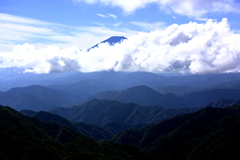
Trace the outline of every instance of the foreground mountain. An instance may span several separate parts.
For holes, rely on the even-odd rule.
[[[59,91],[45,87],[36,85],[33,86],[25,87],[14,88],[1,94],[0,95],[0,104],[5,105],[12,106],[14,109],[19,110],[27,109],[36,111],[43,110],[49,110],[53,108],[60,107],[68,107],[72,105],[76,100],[75,98],[68,94],[64,92]]]
[[[65,118],[61,117],[62,116],[57,115],[42,111],[36,112],[31,111],[27,110],[24,110],[19,112],[23,114],[32,117],[37,118],[44,122],[56,122],[71,129],[77,133],[80,133],[93,139],[97,141],[109,139],[114,135],[112,133],[106,130],[100,126],[88,124],[82,122],[76,123],[74,123]]]
[[[213,102],[208,103],[206,106],[207,107],[222,108],[223,108],[235,105],[236,104],[240,103],[240,101],[238,100],[231,100],[225,99],[221,99]]]
[[[1,146],[0,159],[44,159],[48,158],[55,159],[129,159],[185,159],[204,159],[208,160],[213,159],[239,159],[240,137],[240,103],[233,106],[224,108],[217,108],[207,107],[192,113],[174,117],[155,124],[148,125],[138,131],[131,129],[126,130],[116,135],[112,138],[113,142],[107,142],[99,143],[89,138],[78,133],[67,127],[55,122],[45,122],[38,120],[37,116],[49,119],[53,115],[43,112],[25,112],[29,114],[34,113],[36,117],[31,117],[25,116],[9,107],[0,106],[0,134]],[[57,115],[55,120],[60,118]]]
[[[79,134],[70,129],[59,124],[55,122],[43,122],[36,118],[30,117],[25,116],[10,108],[0,106],[0,138],[1,142],[0,145],[1,149],[0,154],[0,158],[4,160],[7,159],[44,159],[63,160],[67,159],[100,160],[120,159],[124,160],[141,159],[160,159],[158,156],[148,153],[135,147],[123,145],[118,145],[114,143],[110,142],[99,143],[85,136]]]
[[[159,105],[163,106],[167,108],[172,108],[195,107],[202,107],[206,105],[210,102],[215,101],[221,99],[225,99],[240,100],[240,90],[230,89],[214,89],[202,91],[194,92],[192,92],[180,97],[173,94],[162,94],[156,91],[149,87],[141,85],[143,86],[140,86],[132,87],[126,90],[121,92],[111,91],[101,92],[94,95],[78,103],[81,104],[95,98],[104,100],[113,100],[118,101],[124,103],[135,103],[144,106],[148,106]]]
[[[224,108],[212,108],[208,107],[198,111],[197,112],[179,116],[169,119],[157,124],[147,126],[139,131],[131,130],[127,130],[120,133],[113,138],[113,141],[120,144],[129,144],[141,147],[148,151],[150,151],[161,155],[169,159],[239,159],[240,137],[239,139],[240,129],[240,104],[236,104],[235,106]]]
[[[83,122],[91,124],[104,125],[117,122],[117,123],[140,124],[147,124],[159,122],[165,119],[181,114],[189,113],[197,110],[200,108],[185,108],[167,109],[161,106],[141,106],[137,104],[133,103],[121,103],[117,101],[109,100],[102,100],[94,99],[82,105],[78,105],[70,108],[57,108],[50,111],[50,113],[56,114],[66,118],[74,122]]]

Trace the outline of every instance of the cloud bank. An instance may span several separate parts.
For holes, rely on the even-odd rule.
[[[18,45],[10,52],[0,52],[0,68],[17,67],[25,69],[25,72],[44,73],[56,72],[75,71],[89,72],[109,70],[120,71],[135,71],[160,72],[203,73],[215,73],[240,72],[240,42],[239,44],[240,35],[231,31],[226,18],[219,22],[210,20],[205,23],[199,24],[195,22],[180,25],[174,24],[161,31],[157,30],[149,33],[139,33],[123,41],[122,43],[111,46],[106,43],[100,44],[98,48],[91,49],[88,53],[86,50],[82,51],[76,46],[61,49],[55,46],[50,46],[46,48],[37,49],[31,44]]]
[[[126,14],[130,14],[131,13],[138,9],[144,8],[149,4],[155,3],[155,4],[159,5],[159,8],[168,12],[172,11],[178,14],[194,17],[200,17],[210,12],[238,12],[239,14],[240,7],[240,3],[236,0],[130,0],[132,1],[126,0],[74,0],[72,1],[83,2],[90,4],[95,4],[100,3],[107,6],[120,7]]]

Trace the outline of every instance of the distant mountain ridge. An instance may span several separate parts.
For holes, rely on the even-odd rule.
[[[8,91],[0,93],[0,104],[7,106],[12,106],[14,109],[19,110],[27,109],[36,111],[43,110],[49,110],[58,107],[62,106],[63,107],[68,107],[72,106],[76,99],[70,95],[62,91],[59,91],[42,86],[34,85],[33,86],[23,87],[14,88]]]
[[[167,108],[171,108],[194,107],[203,107],[209,103],[210,102],[215,101],[221,99],[225,99],[240,100],[240,90],[228,89],[214,89],[189,93],[183,96],[177,96],[173,94],[162,94],[149,87],[143,85],[139,86],[132,87],[124,91],[120,92],[107,91],[98,93],[88,98],[81,102],[79,102],[79,104],[83,104],[83,103],[95,98],[101,99],[104,100],[113,100],[118,101],[124,103],[135,103],[142,106],[150,106],[159,105],[163,106]]]
[[[60,91],[62,91],[70,95],[78,100],[78,101],[93,95],[98,92],[103,91],[112,90],[116,89],[111,85],[109,84],[98,80],[92,79],[85,79],[78,82],[69,84],[61,85],[50,85],[47,87]]]

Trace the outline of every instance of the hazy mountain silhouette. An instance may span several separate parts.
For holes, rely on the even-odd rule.
[[[47,87],[57,90],[62,91],[63,91],[66,93],[67,93],[79,101],[83,99],[93,95],[98,92],[103,91],[105,91],[114,89],[114,87],[107,83],[104,83],[104,82],[92,79],[85,79],[76,83],[74,83],[63,85],[51,85]]]
[[[122,92],[111,91],[101,92],[94,95],[88,98],[81,102],[79,102],[79,104],[83,103],[95,98],[109,100],[115,100],[124,103],[136,103],[140,105],[145,106],[161,105],[165,107],[177,108],[182,107],[184,107],[182,105],[179,97],[173,94],[161,94],[158,92],[149,87],[142,85],[140,86],[138,86],[132,87]]]
[[[225,82],[219,84],[214,87],[218,88],[231,89],[240,89],[240,80],[235,81]]]
[[[204,106],[208,104],[210,102],[216,101],[222,99],[239,100],[240,100],[240,90],[230,89],[213,89],[209,90],[196,92],[193,92],[185,95],[181,97],[184,101],[185,106]]]
[[[68,107],[72,105],[76,100],[75,98],[67,94],[62,91],[57,91],[46,87],[34,85],[35,86],[24,87],[14,88],[8,91],[4,92],[0,95],[0,104],[5,105],[12,106],[14,109],[19,110],[27,109],[36,111],[43,110],[50,110],[50,109],[62,106],[63,107]]]
[[[180,97],[173,94],[162,94],[156,91],[149,87],[145,86],[135,86],[137,87],[132,87],[124,91],[120,92],[109,91],[105,92],[101,92],[94,95],[77,104],[81,104],[90,100],[96,98],[104,100],[115,100],[124,103],[136,103],[143,106],[147,106],[160,105],[169,108],[195,107],[202,107],[206,105],[210,102],[212,102],[221,99],[225,99],[240,100],[240,90],[228,89],[213,89],[204,91],[192,92]]]

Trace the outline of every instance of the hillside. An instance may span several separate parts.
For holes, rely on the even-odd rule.
[[[197,112],[179,116],[164,121],[154,125],[147,126],[139,131],[131,130],[127,130],[120,133],[113,138],[113,141],[120,144],[131,144],[145,149],[145,150],[153,152],[161,155],[168,159],[238,159],[239,157],[240,139],[238,135],[240,134],[240,122],[239,124],[240,116],[240,104],[235,105],[235,106],[222,109],[220,108],[212,108],[208,107],[198,111]]]
[[[118,159],[150,159],[195,159],[239,159],[240,137],[239,139],[240,129],[240,103],[233,106],[224,108],[217,108],[207,107],[192,113],[177,116],[173,118],[167,119],[159,123],[151,124],[144,127],[135,126],[136,129],[139,127],[143,129],[138,130],[128,129],[119,133],[112,138],[112,142],[105,142],[99,143],[87,137],[82,135],[67,127],[70,123],[70,128],[73,123],[64,118],[44,112],[33,112],[23,111],[26,113],[33,114],[32,117],[26,116],[9,107],[0,106],[0,131],[1,148],[3,148],[0,153],[1,159],[33,159],[36,157],[43,159],[49,157],[53,159],[74,159],[78,158],[83,159],[110,159],[118,157]],[[103,126],[110,129],[111,126],[121,128],[121,124],[108,124]],[[43,122],[36,117],[38,117],[49,122]],[[93,125],[84,124],[88,127]],[[96,103],[95,99],[92,103]],[[59,123],[65,124],[60,125]]]
[[[240,101],[238,100],[231,100],[225,99],[221,99],[213,102],[208,103],[206,106],[207,107],[222,108],[223,108],[235,105],[236,104],[240,103]]]
[[[50,111],[50,113],[56,114],[66,118],[74,122],[83,122],[91,124],[104,125],[115,122],[119,123],[138,124],[147,124],[159,122],[165,119],[181,114],[189,113],[197,110],[200,108],[175,108],[167,109],[161,106],[141,106],[137,104],[133,103],[121,103],[117,101],[109,100],[100,100],[94,99],[82,105],[77,105],[70,108],[57,108]]]
[[[85,136],[78,134],[72,130],[57,123],[53,122],[43,122],[36,118],[27,117],[8,107],[4,107],[0,106],[0,130],[1,128],[0,137],[1,142],[0,145],[1,149],[0,154],[0,159],[55,159],[57,160],[74,159],[108,160],[112,159],[133,160],[145,159],[149,158],[154,159],[160,159],[158,156],[148,153],[135,147],[122,145],[118,145],[114,143],[110,142],[99,143]]]
[[[93,139],[97,141],[109,139],[114,135],[112,134],[101,127],[100,126],[83,123],[84,122],[74,123],[72,122],[67,119],[57,115],[42,111],[38,111],[40,112],[33,113],[31,116],[39,119],[44,122],[56,122],[71,129],[77,133],[80,133]],[[28,113],[31,111],[28,111],[24,110],[26,111],[22,111],[19,113]]]

